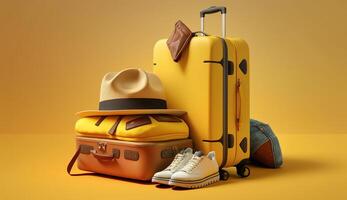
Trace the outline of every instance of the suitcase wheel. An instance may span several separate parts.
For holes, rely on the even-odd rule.
[[[244,165],[237,165],[236,168],[237,168],[237,172],[238,176],[242,177],[243,178],[248,177],[250,174],[250,169]]]
[[[222,181],[228,180],[230,175],[226,170],[220,169],[219,172],[220,176],[220,180],[224,180]]]

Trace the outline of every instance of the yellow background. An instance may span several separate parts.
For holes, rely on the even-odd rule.
[[[171,199],[271,199],[346,199],[347,176],[346,141],[347,125],[347,84],[346,80],[347,64],[347,0],[290,0],[286,1],[270,0],[207,1],[189,0],[162,1],[158,0],[117,1],[105,0],[0,0],[0,148],[0,199],[156,199],[160,198]],[[176,20],[181,19],[194,31],[199,29],[199,11],[211,5],[225,5],[228,9],[227,26],[229,35],[240,36],[248,41],[251,51],[251,116],[271,124],[279,137],[284,157],[284,166],[277,170],[251,167],[251,176],[246,179],[235,178],[235,169],[230,169],[233,177],[228,181],[215,184],[200,190],[188,190],[159,189],[153,184],[133,182],[118,178],[91,176],[69,177],[65,171],[66,164],[74,153],[74,123],[77,119],[74,113],[79,110],[97,108],[100,80],[105,73],[129,67],[141,67],[151,71],[153,45],[158,39],[168,37]],[[219,34],[219,17],[215,15],[207,18],[206,31],[213,34]]]
[[[251,72],[251,116],[270,123],[278,133],[347,133],[347,83],[346,79],[347,69],[347,11],[347,1],[341,0],[318,1],[302,0],[279,1],[275,0],[204,1],[192,0],[161,1],[157,0],[142,1],[108,0],[99,1],[91,0],[10,0],[2,1],[0,5],[0,64],[1,68],[0,79],[0,96],[1,102],[0,133],[43,133],[72,134],[75,118],[74,113],[81,110],[97,108],[100,82],[103,75],[110,71],[116,71],[128,67],[141,67],[151,71],[152,63],[152,47],[158,39],[168,37],[176,20],[181,19],[193,30],[199,30],[199,11],[211,5],[224,5],[228,8],[227,27],[227,35],[239,36],[247,40],[250,46]],[[208,33],[219,34],[220,19],[217,15],[208,17],[206,27]]]

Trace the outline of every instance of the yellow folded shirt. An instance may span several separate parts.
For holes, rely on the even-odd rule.
[[[75,125],[75,130],[78,134],[87,136],[96,137],[109,138],[122,140],[129,141],[161,141],[179,139],[184,139],[189,137],[189,129],[186,123],[181,119],[175,116],[167,115],[130,115],[128,116],[114,116],[92,117],[88,117],[82,118],[77,121]]]

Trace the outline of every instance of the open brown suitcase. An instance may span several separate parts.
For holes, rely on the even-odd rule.
[[[74,163],[77,159],[78,167],[79,169],[109,175],[140,180],[150,180],[155,173],[162,170],[170,164],[177,153],[182,149],[188,147],[192,147],[192,139],[185,139],[157,142],[133,142],[116,140],[85,137],[76,137],[76,142],[77,150],[74,156],[70,162],[67,168],[69,175]]]

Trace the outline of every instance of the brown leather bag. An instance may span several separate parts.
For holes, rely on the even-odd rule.
[[[175,23],[175,28],[171,35],[170,36],[167,41],[167,45],[170,51],[172,57],[175,62],[177,62],[179,59],[183,51],[189,43],[194,34],[194,33],[190,32],[192,31],[180,20]]]

